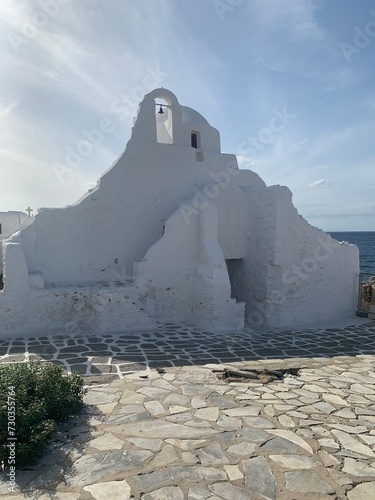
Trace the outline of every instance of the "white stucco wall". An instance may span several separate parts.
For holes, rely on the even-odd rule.
[[[310,225],[298,213],[292,203],[292,195],[288,187],[272,186],[268,188],[255,191],[249,201],[249,211],[254,217],[248,217],[254,237],[248,239],[247,256],[247,283],[253,282],[248,291],[246,315],[247,321],[251,326],[285,326],[312,325],[355,316],[357,303],[359,262],[359,252],[357,246],[346,243],[341,244],[319,229]]]
[[[161,239],[149,249],[143,260],[135,264],[135,283],[140,301],[145,309],[160,322],[191,322],[192,318],[195,324],[204,329],[239,331],[244,327],[244,303],[237,303],[231,297],[231,289],[223,252],[217,240],[217,210],[212,204],[192,215],[188,223],[184,217],[185,209],[193,207],[191,202],[182,210],[177,210],[166,222],[165,233]]]
[[[340,245],[301,218],[294,207],[289,189],[279,186],[267,187],[258,175],[250,171],[239,170],[235,155],[220,153],[220,134],[196,111],[180,105],[174,95],[166,89],[157,89],[146,96],[142,102],[125,152],[101,178],[96,188],[72,206],[59,209],[43,209],[37,214],[32,225],[12,236],[4,259],[6,268],[4,292],[0,292],[0,317],[9,330],[37,324],[40,316],[44,327],[62,328],[71,314],[83,329],[89,326],[93,308],[98,329],[137,329],[137,324],[152,329],[156,321],[193,321],[208,328],[238,330],[244,319],[252,326],[293,326],[351,317],[355,314],[357,275],[359,271],[358,248],[352,245]],[[159,97],[168,103],[168,133],[174,143],[158,143],[156,102]],[[239,282],[234,288],[237,302],[230,298],[231,290],[225,260]],[[80,295],[82,307],[75,305],[73,290],[79,286],[85,288],[87,296]],[[191,148],[191,131],[199,134],[199,148]],[[108,291],[107,285],[115,281],[123,283],[122,287]],[[19,290],[18,306],[9,299],[15,290]],[[13,268],[18,259],[22,263],[18,274]],[[99,307],[93,289],[100,295]],[[239,302],[247,303],[245,312]],[[11,313],[19,307],[21,314]],[[107,293],[114,293],[114,301]]]
[[[2,243],[13,234],[17,231],[26,227],[30,225],[34,221],[33,217],[29,216],[25,213],[17,211],[9,211],[7,212],[0,212],[0,229],[1,227],[0,236],[0,274],[4,273],[3,272],[3,247]]]
[[[90,333],[151,330],[157,327],[155,320],[148,315],[141,307],[136,304],[134,289],[131,285],[117,286],[113,284],[105,287],[50,287],[44,288],[43,280],[40,274],[29,274],[21,245],[7,241],[4,244],[4,262],[5,288],[0,294],[0,337],[12,334],[80,333]]]
[[[4,240],[20,229],[32,223],[33,218],[28,216],[26,213],[14,211],[10,211],[6,212],[0,212],[0,223],[1,227],[0,240]]]

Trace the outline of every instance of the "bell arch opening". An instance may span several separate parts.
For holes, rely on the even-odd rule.
[[[157,142],[165,144],[173,144],[173,126],[172,105],[162,98],[156,98],[155,101],[156,130],[157,132]]]

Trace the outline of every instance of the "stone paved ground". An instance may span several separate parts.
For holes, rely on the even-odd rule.
[[[228,335],[202,331],[188,325],[164,325],[154,332],[146,333],[90,335],[68,334],[59,334],[51,336],[20,338],[0,340],[0,362],[5,363],[34,358],[38,358],[62,364],[68,371],[75,370],[87,376],[101,375],[103,380],[125,375],[130,372],[147,368],[194,365],[201,365],[209,363],[224,363],[264,359],[275,359],[295,357],[306,357],[369,354],[375,354],[375,321],[359,320],[356,325],[342,328],[314,329],[279,331],[250,331]]]
[[[231,336],[229,346],[227,339],[182,327],[178,332],[175,327],[152,336],[143,335],[132,338],[105,336],[100,341],[81,338],[61,337],[52,344],[47,338],[37,341],[29,339],[27,353],[36,353],[72,366],[90,368],[85,412],[62,425],[48,452],[36,467],[17,472],[17,484],[23,492],[10,495],[4,472],[0,486],[0,498],[32,498],[65,500],[138,499],[148,500],[253,499],[331,499],[370,500],[375,497],[375,324],[366,322],[359,326],[345,329],[278,333],[274,336],[264,333],[249,339],[244,335]],[[226,383],[214,371],[224,366],[211,363],[220,361],[232,367],[283,369],[293,367],[301,368],[299,376],[264,384],[256,380]],[[25,357],[25,343],[17,339],[2,362],[7,362]],[[163,363],[164,370],[137,371],[144,366]],[[159,359],[167,355],[170,348],[174,366],[168,366],[169,359]],[[112,375],[102,367],[116,367]],[[324,346],[332,351],[319,352]],[[135,359],[141,352],[144,359]],[[91,357],[104,358],[97,362]]]

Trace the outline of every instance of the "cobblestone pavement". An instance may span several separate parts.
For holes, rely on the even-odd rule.
[[[342,328],[313,329],[278,331],[246,331],[242,333],[228,335],[202,331],[188,325],[178,325],[168,324],[151,333],[113,334],[96,335],[62,334],[41,337],[17,338],[10,340],[0,340],[0,362],[5,363],[34,358],[38,358],[62,364],[68,371],[74,370],[88,376],[100,375],[110,380],[115,375],[121,377],[132,371],[159,367],[197,365],[212,363],[223,363],[263,359],[274,359],[294,357],[331,357],[337,355],[375,354],[375,321],[362,320],[356,325]]]
[[[275,349],[281,350],[286,359],[261,359],[254,346],[263,334],[249,341],[240,335],[231,337],[230,352],[244,361],[229,363],[224,359],[227,348],[207,334],[180,328],[186,334],[173,359],[175,366],[139,371],[146,363],[160,365],[159,353],[167,354],[170,345],[175,344],[176,328],[171,326],[171,339],[166,335],[147,337],[145,333],[138,342],[123,340],[122,353],[132,346],[143,349],[144,361],[121,359],[124,369],[96,377],[91,367],[116,366],[114,357],[109,365],[90,365],[85,411],[62,425],[46,454],[35,467],[17,472],[18,493],[10,494],[5,471],[0,478],[0,498],[20,499],[29,498],[64,500],[142,499],[147,500],[211,500],[274,499],[278,500],[329,499],[370,500],[375,498],[375,378],[374,323],[366,323],[354,329],[310,332],[283,332],[275,339],[265,333],[263,358],[272,358]],[[287,375],[283,380],[264,383],[258,380],[227,382],[221,379],[218,371],[224,367],[202,357],[215,349],[219,351],[215,359],[221,359],[229,368],[274,369],[301,368],[297,376]],[[80,362],[70,363],[70,355],[79,345],[91,349],[93,344],[66,337],[55,341],[39,340],[39,344],[51,348],[61,340],[56,358],[70,366],[89,366],[87,353]],[[319,347],[311,349],[313,332],[321,340],[336,342],[335,346],[347,349],[346,355],[324,353],[324,357],[315,357]],[[16,356],[25,356],[25,343],[12,342],[14,350],[3,360],[10,361]],[[292,339],[304,355],[293,352],[294,358],[287,357]],[[115,347],[114,336],[103,336],[100,343],[107,346]],[[211,362],[205,366],[187,366],[196,362]],[[248,360],[250,345],[256,361]],[[188,360],[181,359],[181,352],[190,352]],[[135,364],[133,374],[128,370],[130,361]],[[35,341],[28,339],[29,351]],[[234,340],[243,342],[236,348]],[[49,357],[57,354],[46,350]],[[189,346],[199,351],[191,353]]]

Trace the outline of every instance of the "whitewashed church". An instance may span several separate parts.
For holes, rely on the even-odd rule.
[[[188,322],[206,330],[232,332],[239,331],[246,326],[294,327],[353,317],[356,309],[359,258],[357,246],[338,242],[303,219],[292,204],[292,194],[288,188],[277,185],[268,187],[255,172],[239,169],[235,155],[221,153],[219,133],[196,110],[180,105],[174,93],[162,88],[147,94],[140,105],[126,150],[110,170],[103,175],[95,188],[74,205],[63,208],[40,210],[29,227],[21,230],[3,242],[4,287],[0,294],[0,328],[2,334],[65,332],[71,328],[89,332],[106,332],[152,330],[159,324]]]

